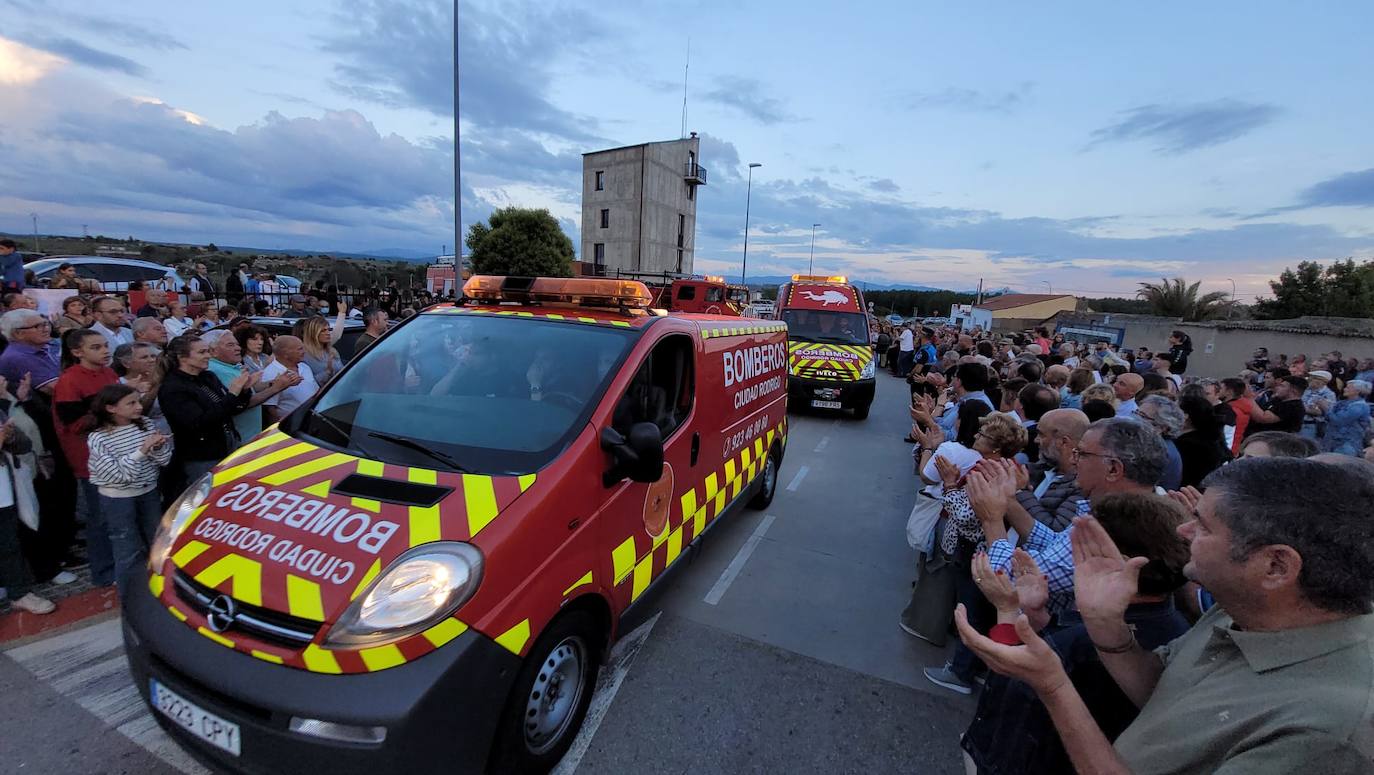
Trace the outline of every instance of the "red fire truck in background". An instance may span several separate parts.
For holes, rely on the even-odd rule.
[[[749,293],[745,286],[728,284],[722,276],[684,275],[669,273],[658,274],[618,272],[616,277],[643,281],[653,296],[652,307],[675,312],[743,316],[749,303]]]

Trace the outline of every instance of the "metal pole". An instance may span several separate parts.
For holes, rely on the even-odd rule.
[[[455,263],[461,272],[461,247],[463,243],[461,224],[461,165],[459,111],[460,96],[459,77],[459,23],[458,0],[454,0],[453,15],[453,119],[454,141],[454,181],[455,201],[454,218],[455,240]]]
[[[34,241],[34,252],[41,252],[41,248],[38,235],[38,217],[37,213],[29,213],[32,220]]]
[[[814,258],[815,236],[815,229],[822,224],[813,223],[812,228],[811,251],[810,259],[809,263],[808,274],[814,274]]]
[[[1049,294],[1053,295],[1053,291],[1052,286],[1049,281],[1040,281],[1048,286],[1047,287]]]
[[[1231,282],[1232,292],[1230,302],[1228,305],[1227,315],[1227,319],[1230,320],[1232,316],[1233,309],[1236,302],[1236,285],[1234,279],[1230,278],[1225,278]]]
[[[752,182],[752,172],[753,168],[760,167],[761,163],[749,163],[746,204],[746,220],[744,234],[743,258],[742,263],[741,284],[745,285],[747,274],[747,257],[748,235]]]

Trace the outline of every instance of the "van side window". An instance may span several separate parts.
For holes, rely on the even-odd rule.
[[[707,289],[706,301],[711,302],[719,302],[724,300],[724,290],[718,287],[712,287]]]
[[[678,288],[677,298],[680,300],[694,300],[696,295],[696,286],[690,285],[683,285]]]
[[[684,335],[672,335],[658,343],[641,366],[614,410],[612,424],[618,432],[627,435],[634,423],[649,422],[657,425],[665,441],[680,427],[690,413],[694,399],[693,346],[691,339]]]

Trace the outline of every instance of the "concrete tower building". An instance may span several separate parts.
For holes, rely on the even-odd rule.
[[[581,260],[600,274],[614,275],[617,270],[654,273],[671,272],[689,274],[693,271],[697,187],[706,184],[707,170],[699,164],[699,139],[694,131],[689,138],[621,147],[584,154],[584,170]]]

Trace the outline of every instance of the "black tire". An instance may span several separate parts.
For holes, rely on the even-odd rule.
[[[857,420],[865,420],[869,415],[871,406],[871,402],[854,407],[854,418]]]
[[[595,618],[587,611],[573,610],[557,618],[543,633],[530,651],[515,682],[498,726],[492,755],[487,770],[492,773],[547,773],[556,766],[572,744],[584,720],[596,682],[604,647],[604,635]],[[549,697],[566,698],[566,694],[552,695],[548,690],[572,679],[566,672],[568,659],[573,659],[581,666],[576,685],[571,691],[580,693],[566,703],[565,716],[560,715],[558,721],[541,729],[531,718],[551,712]],[[544,710],[531,709],[533,703]]]
[[[766,509],[771,503],[777,490],[779,469],[778,456],[775,449],[770,449],[765,461],[764,470],[759,474],[762,481],[760,489],[747,504],[749,508],[757,510]]]

